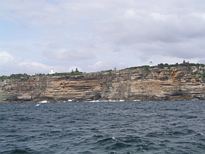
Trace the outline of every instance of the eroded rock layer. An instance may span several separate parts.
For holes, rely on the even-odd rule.
[[[153,67],[145,66],[125,69],[117,71],[116,70],[93,73],[87,73],[80,75],[40,75],[30,76],[26,78],[23,77],[15,79],[5,79],[0,82],[0,101],[19,101],[30,100],[34,101],[45,100],[70,100],[68,99],[77,100],[177,100],[200,99],[205,99],[205,65],[189,64],[183,65],[179,65],[157,66]]]

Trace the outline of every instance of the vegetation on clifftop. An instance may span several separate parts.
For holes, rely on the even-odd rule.
[[[12,74],[9,76],[4,76],[6,75],[0,76],[0,81],[9,80],[7,79],[13,80],[17,80],[15,79],[21,80],[25,80],[29,79],[30,75],[23,73],[25,74]]]
[[[30,75],[23,73],[25,74],[11,74],[10,76],[6,76],[4,75],[0,76],[0,81],[9,80],[26,80],[30,78],[28,77],[35,76],[69,76],[80,76],[86,74],[80,71],[76,68],[77,69],[73,70],[70,72],[55,73],[51,74],[40,74]],[[170,64],[164,63],[166,64],[161,63],[155,66],[151,66],[147,65],[134,67],[126,68],[126,70],[131,70],[139,68],[143,70],[143,72],[147,74],[148,73],[150,72],[152,68],[164,69],[166,68],[170,69],[172,67],[187,67],[185,68],[189,69],[194,66],[198,68],[203,67],[205,68],[205,64],[194,63],[190,63],[185,61],[182,62],[184,63],[177,64],[179,63],[174,64]],[[199,77],[203,79],[205,82],[205,70],[202,71],[204,72],[197,73]],[[99,74],[105,73],[107,73],[109,74],[113,72],[113,70],[108,70],[106,71],[105,71],[95,72]],[[115,70],[116,72],[116,69]]]

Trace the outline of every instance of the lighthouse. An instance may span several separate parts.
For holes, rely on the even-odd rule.
[[[49,73],[51,75],[56,73],[52,68]]]

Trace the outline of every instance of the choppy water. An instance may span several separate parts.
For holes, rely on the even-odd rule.
[[[150,154],[205,154],[205,102],[201,101],[192,102],[190,101],[183,102],[143,102],[95,103],[54,103],[42,104],[38,106],[34,103],[4,103],[0,104],[0,153],[3,154],[107,154],[133,154],[137,153]]]

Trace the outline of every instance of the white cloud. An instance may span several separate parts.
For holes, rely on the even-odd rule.
[[[43,70],[45,71],[46,69],[47,71],[51,68],[49,66],[38,62],[22,62],[18,63],[19,66],[25,69],[30,69],[30,70],[34,69]]]
[[[0,51],[0,65],[3,65],[11,63],[14,61],[14,57],[9,53],[5,51]]]
[[[41,62],[29,60],[27,59],[23,59],[17,56],[18,57],[16,57],[8,52],[4,51],[3,51],[1,52],[0,53],[0,75],[6,74],[7,75],[15,73],[26,73],[30,74],[41,73],[47,73],[52,69],[53,69],[57,72],[64,72],[69,70],[64,66],[52,65],[48,65]]]

